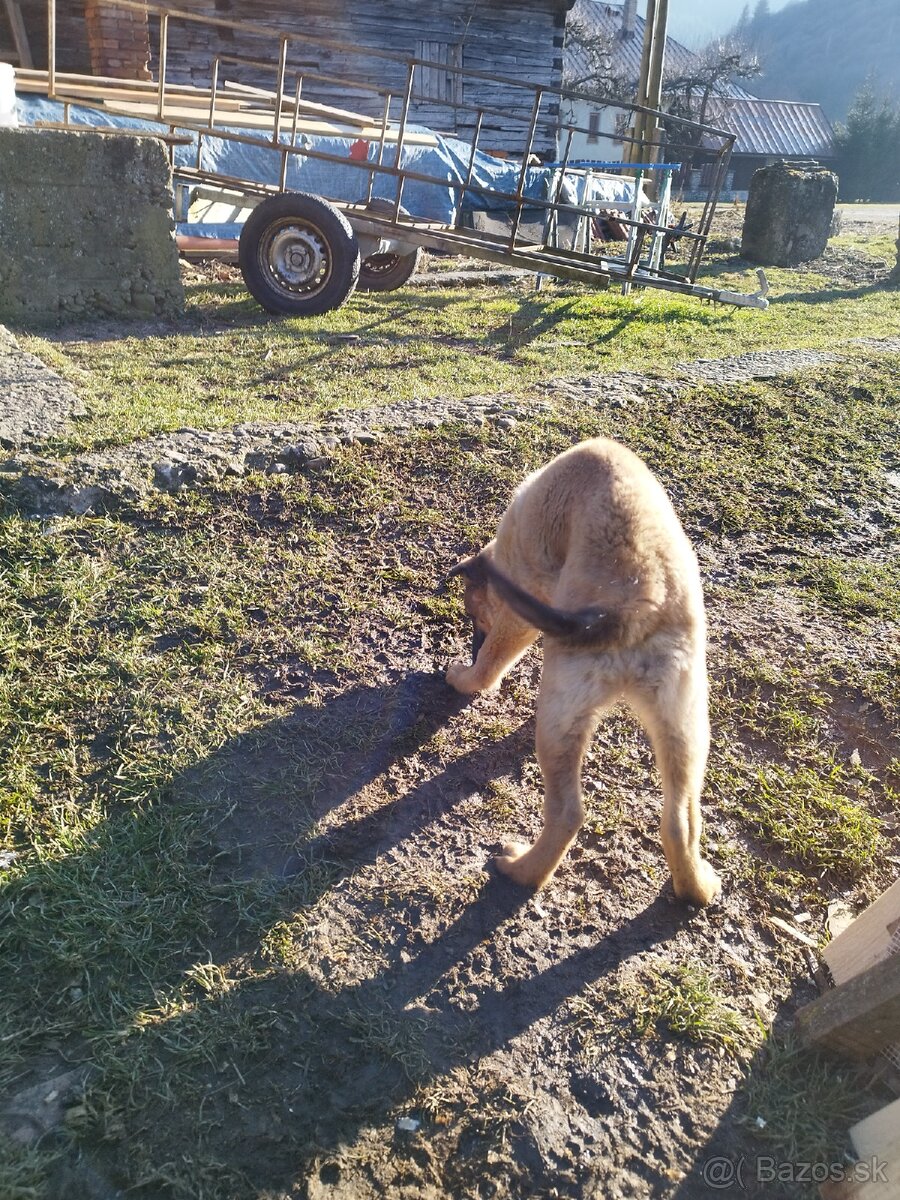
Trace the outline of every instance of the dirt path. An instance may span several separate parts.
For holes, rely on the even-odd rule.
[[[840,343],[831,352],[811,350],[756,352],[735,357],[682,363],[666,377],[629,372],[550,381],[539,398],[521,399],[500,395],[451,400],[439,398],[361,410],[331,412],[316,424],[244,424],[220,432],[189,428],[126,445],[58,461],[27,449],[41,443],[81,409],[72,388],[9,340],[3,359],[29,380],[28,388],[15,386],[7,393],[19,423],[18,452],[0,461],[0,484],[23,510],[45,516],[108,510],[156,490],[172,492],[256,472],[276,474],[319,470],[339,445],[372,444],[385,437],[456,424],[473,428],[489,424],[511,429],[519,419],[551,409],[555,397],[603,400],[605,404],[626,405],[659,395],[675,395],[700,382],[725,383],[770,379],[842,359]],[[860,339],[844,342],[847,351],[864,346],[888,354],[900,351],[900,338]]]

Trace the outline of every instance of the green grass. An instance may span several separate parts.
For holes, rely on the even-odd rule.
[[[842,1155],[834,1148],[846,1145],[849,1126],[874,1107],[862,1072],[851,1065],[799,1046],[794,1037],[771,1034],[759,1054],[743,1086],[747,1123],[757,1141],[788,1163],[828,1163],[841,1161]]]
[[[646,1036],[665,1031],[687,1040],[719,1047],[732,1054],[744,1053],[751,1042],[751,1030],[747,1019],[728,1003],[722,985],[714,980],[709,973],[692,966],[680,966],[670,973],[652,972],[633,997],[633,1027],[639,1035]]]
[[[24,337],[24,344],[73,381],[88,406],[89,416],[53,446],[57,453],[116,443],[183,426],[223,428],[246,420],[307,421],[332,408],[350,409],[418,398],[504,391],[523,396],[554,376],[621,369],[662,370],[695,357],[778,348],[833,348],[837,341],[860,336],[900,334],[895,290],[836,286],[820,276],[773,269],[769,272],[774,301],[766,312],[708,305],[650,290],[636,298],[556,284],[536,294],[530,281],[508,286],[357,295],[345,308],[320,318],[273,321],[260,311],[238,285],[190,286],[186,318],[178,323],[133,332],[126,321],[106,336]],[[718,286],[753,291],[756,278],[734,273],[735,260],[714,256],[709,265]]]
[[[257,1197],[262,1186],[219,1132],[245,1121],[260,1131],[246,1161],[332,1161],[307,1115],[345,1072],[388,1081],[346,1099],[382,1116],[404,1095],[437,1113],[456,1070],[434,1071],[432,1035],[447,1013],[393,1012],[369,984],[382,968],[403,969],[394,934],[402,926],[415,959],[417,914],[436,912],[453,922],[481,895],[482,875],[454,872],[433,845],[419,863],[364,860],[395,804],[454,757],[517,737],[533,703],[527,673],[514,677],[496,704],[477,704],[451,726],[401,725],[391,741],[389,701],[408,675],[438,670],[458,651],[466,630],[457,591],[436,592],[448,566],[485,540],[521,476],[580,437],[605,432],[634,445],[663,479],[710,576],[714,742],[706,796],[710,852],[734,889],[760,908],[824,904],[838,888],[861,900],[889,882],[880,821],[897,806],[900,703],[894,667],[899,587],[889,550],[896,537],[897,359],[858,350],[847,362],[777,380],[694,388],[625,409],[570,401],[509,431],[448,429],[374,447],[341,448],[315,477],[267,477],[153,500],[112,515],[32,521],[8,508],[0,521],[0,832],[12,857],[0,861],[0,948],[7,973],[0,1010],[0,1083],[9,1089],[58,1048],[93,1071],[64,1140],[98,1157],[119,1185],[156,1196]],[[322,321],[269,323],[235,295],[218,315],[211,295],[194,295],[186,328],[167,336],[54,343],[55,361],[85,388],[93,413],[65,449],[175,425],[314,414],[327,404],[371,404],[410,395],[529,390],[550,375],[647,366],[771,345],[832,345],[836,337],[899,332],[887,292],[809,302],[822,282],[802,276],[807,298],[781,301],[766,314],[713,311],[648,294],[642,302],[551,289],[537,296],[497,289],[364,299]],[[628,1026],[731,1054],[754,1032],[730,977],[683,962],[696,940],[690,929],[629,999]],[[587,851],[617,855],[656,824],[651,759],[635,724],[616,714],[586,763]],[[520,769],[478,779],[478,795],[461,816],[476,843],[499,834],[541,790],[530,748]],[[752,1078],[748,1102],[807,1148],[796,1057],[772,1055]],[[52,1198],[56,1146],[36,1152],[0,1150],[0,1195]],[[513,1138],[520,1104],[492,1091],[457,1106],[492,1146]],[[575,1017],[583,1037],[599,1048],[603,1006],[617,1000],[598,984]],[[856,768],[843,721],[850,705],[873,721]],[[348,845],[320,808],[335,790],[345,803]],[[358,773],[374,746],[385,758],[374,780]],[[572,894],[571,921],[591,919],[585,896]],[[292,877],[266,872],[268,851],[277,867],[293,854]],[[448,1061],[467,1062],[464,1033]],[[850,1110],[823,1099],[838,1124]]]

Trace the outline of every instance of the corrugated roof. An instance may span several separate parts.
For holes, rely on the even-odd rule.
[[[588,35],[612,40],[612,73],[636,84],[639,79],[645,23],[642,17],[636,15],[634,34],[626,38],[622,36],[623,4],[606,3],[601,0],[577,0],[567,18],[567,24],[577,23]],[[583,47],[567,40],[565,55],[565,73],[568,78],[578,80],[590,69],[590,57]],[[665,67],[667,73],[680,72],[690,68],[695,61],[693,53],[672,38],[667,37]]]
[[[710,102],[708,113],[709,122],[737,134],[734,154],[773,156],[828,158],[834,155],[833,130],[819,104],[750,98],[714,97]]]
[[[758,99],[736,84],[725,84],[725,94],[710,99],[706,117],[707,122],[737,134],[734,154],[826,158],[834,156],[833,131],[819,104]],[[637,84],[640,71],[645,22],[640,16],[635,16],[635,30],[631,37],[622,37],[623,5],[602,0],[576,0],[568,18],[569,23],[578,23],[586,33],[609,42],[611,53],[610,73]],[[666,38],[665,74],[669,76],[689,73],[697,62],[697,55],[671,37]],[[567,40],[565,55],[565,76],[576,81],[590,70],[590,56],[583,45]]]

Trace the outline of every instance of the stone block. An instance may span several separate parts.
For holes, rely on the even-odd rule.
[[[0,317],[19,322],[33,318],[61,321],[97,314],[178,315],[184,303],[174,232],[170,171],[164,144],[153,137],[112,136],[22,128],[0,130]]]
[[[765,265],[789,266],[819,257],[826,247],[837,195],[838,179],[831,171],[815,165],[780,162],[758,169],[752,177],[747,202],[741,245],[741,257]]]

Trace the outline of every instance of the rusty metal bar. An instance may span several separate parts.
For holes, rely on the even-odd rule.
[[[473,135],[471,146],[466,178],[465,182],[459,192],[458,206],[461,206],[466,193],[469,189],[474,171],[475,158],[482,127],[484,113],[479,111]]]
[[[416,64],[413,60],[408,66],[407,83],[398,128],[398,133],[396,145],[395,163],[398,176],[397,193],[394,208],[394,220],[396,221],[400,214],[402,195],[405,180],[402,171],[402,157],[412,93]]]
[[[284,85],[287,55],[288,39],[287,35],[282,35],[280,39],[279,58],[277,72],[276,94],[272,143],[277,146],[280,140],[282,112],[282,107],[284,96]]]
[[[48,16],[48,97],[52,99],[55,98],[56,60],[56,5],[55,0],[48,0],[47,8]]]
[[[216,96],[218,85],[218,81],[220,60],[218,55],[214,60],[211,78],[211,90],[210,99],[209,122],[210,129],[215,127],[215,118]]]
[[[298,74],[295,89],[295,99],[292,119],[291,138],[291,145],[296,146],[297,133],[298,129],[300,104],[304,77],[302,74]]]
[[[383,162],[387,128],[389,124],[391,103],[393,98],[389,91],[386,96],[381,128],[376,165],[381,166]],[[371,203],[377,171],[373,168],[369,174],[366,203]]]
[[[543,93],[539,87],[535,94],[527,141],[523,155],[523,159],[517,189],[517,199],[516,208],[512,223],[510,239],[510,250],[514,247],[524,203],[524,196],[523,191],[529,167],[529,159],[531,155]]]

